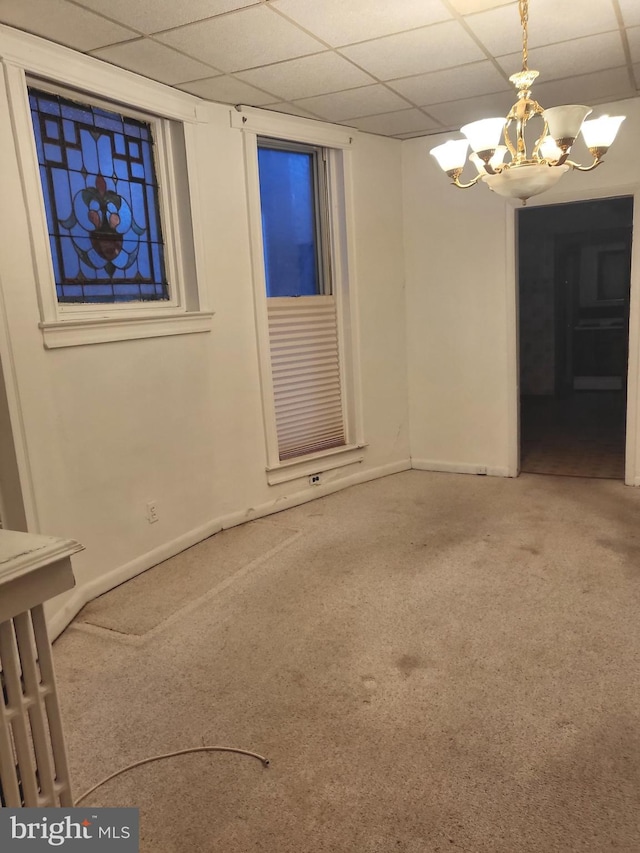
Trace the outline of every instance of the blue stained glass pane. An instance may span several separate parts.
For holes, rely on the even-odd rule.
[[[130,185],[131,197],[131,205],[136,221],[140,227],[147,228],[148,226],[146,214],[146,208],[143,184],[134,183]],[[155,236],[152,230],[151,239]]]
[[[149,140],[150,136],[148,128],[144,127],[141,127],[140,131],[140,135],[143,140]]]
[[[63,289],[65,296],[74,297],[81,297],[83,294],[82,290],[82,286],[76,285],[65,285]]]
[[[95,126],[117,132],[122,132],[122,125],[123,127],[122,118],[111,113],[98,109],[94,109],[94,114]]]
[[[41,176],[58,300],[74,302],[108,302],[168,298],[158,206],[156,177],[151,156],[147,157],[148,169],[139,162],[141,149],[149,150],[149,143],[139,141],[142,130],[149,138],[148,125],[133,119],[124,119],[118,114],[69,101],[61,97],[30,90],[30,99],[35,106],[32,117],[41,166]],[[44,114],[54,115],[58,110],[64,116],[61,135],[59,123],[45,119]],[[43,143],[42,134],[57,134],[60,144]],[[136,167],[137,177],[129,176],[132,165]]]
[[[99,171],[97,145],[95,140],[89,130],[81,129],[80,136],[81,147],[85,169],[89,172],[96,175]]]
[[[142,149],[142,154],[145,172],[148,174],[155,174],[155,170],[154,168],[150,145],[146,143],[142,143],[141,147]]]
[[[313,168],[313,153],[287,151],[259,147],[258,154],[260,189],[267,296],[272,297],[314,295],[320,292],[318,271]]]
[[[45,143],[43,147],[45,159],[58,163],[62,162],[62,151],[60,146],[49,143]]]
[[[139,294],[139,286],[134,284],[122,284],[118,282],[114,282],[113,286],[114,292],[120,295],[125,295],[134,296]]]
[[[72,200],[70,191],[69,178],[68,173],[61,169],[52,169],[51,174],[55,204],[59,219],[66,220],[72,214]]]
[[[152,262],[154,271],[161,268],[161,262],[160,249],[158,244],[152,243],[151,246]]]
[[[147,201],[146,208],[150,219],[149,224],[150,238],[153,242],[157,239],[155,218],[154,213],[155,192],[153,187],[147,187],[146,190]]]
[[[141,245],[141,246],[137,256],[138,273],[144,278],[150,278],[150,264],[148,244]]]
[[[103,176],[112,176],[114,169],[112,155],[111,140],[109,136],[105,135],[101,135],[97,141],[97,147],[100,172]]]
[[[67,148],[67,162],[70,170],[81,171],[83,164],[81,151],[70,148]]]
[[[96,284],[92,286],[92,294],[96,296],[110,296],[113,291],[112,284]]]
[[[69,102],[64,102],[62,108],[62,116],[76,122],[82,123],[91,126],[94,124],[92,112],[91,112],[90,108],[84,108],[77,104]]]
[[[51,100],[45,97],[38,97],[38,109],[43,113],[54,115],[60,115],[60,106],[55,100]]]
[[[137,178],[144,178],[145,172],[144,168],[141,163],[133,162],[131,164],[131,169],[132,177]]]
[[[59,242],[61,253],[63,281],[76,280],[80,272],[80,260],[71,238],[65,237],[60,237]]]
[[[121,159],[116,157],[113,161],[114,165],[114,170],[117,177],[123,180],[128,180],[129,176],[129,173],[127,161]]]
[[[66,142],[70,143],[77,144],[77,138],[76,125],[71,121],[64,119],[63,122],[63,128],[64,138]]]

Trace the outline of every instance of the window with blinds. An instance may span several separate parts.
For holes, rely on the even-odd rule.
[[[323,148],[260,138],[258,145],[258,160],[270,354],[278,450],[281,462],[345,445],[345,423],[339,345],[337,307],[331,284],[325,161]]]

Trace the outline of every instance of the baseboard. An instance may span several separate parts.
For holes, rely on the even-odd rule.
[[[58,637],[86,604],[101,595],[222,530],[302,504],[349,487],[411,469],[411,459],[406,459],[349,475],[318,486],[309,487],[299,492],[281,497],[263,504],[217,518],[184,534],[85,584],[77,586],[60,607],[47,615],[49,632],[52,640]]]
[[[412,457],[411,461],[413,469],[428,471],[450,473],[455,473],[507,477],[511,476],[509,469],[505,467],[489,466],[485,466],[477,464],[457,462],[446,462],[438,460],[433,460],[417,459]]]

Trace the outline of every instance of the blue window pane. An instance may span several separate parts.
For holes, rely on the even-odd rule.
[[[73,144],[77,144],[77,135],[76,124],[73,122],[65,119],[63,122],[63,129],[65,141]]]
[[[44,144],[44,151],[45,159],[52,162],[59,163],[62,161],[62,151],[59,145],[49,144]]]
[[[124,180],[128,180],[129,176],[129,172],[128,165],[126,161],[119,158],[115,157],[113,161],[115,174],[118,178]]]
[[[60,107],[55,99],[50,99],[46,96],[37,98],[37,108],[41,112],[60,116]]]
[[[267,296],[272,297],[315,295],[321,292],[317,262],[318,252],[316,228],[314,189],[314,157],[312,153],[288,151],[259,147],[258,157]]]
[[[78,172],[82,169],[83,165],[82,155],[80,151],[75,149],[67,148],[67,160],[69,169]]]
[[[157,181],[149,143],[140,138],[150,139],[149,126],[142,122],[30,88],[29,92],[51,248],[58,300],[62,302],[106,302],[168,299],[158,201]],[[46,116],[62,115],[62,134],[59,122]],[[57,144],[43,141],[55,137]]]
[[[106,176],[112,176],[114,171],[112,155],[111,140],[109,136],[105,135],[101,135],[97,141],[97,146],[99,165],[100,174]]]

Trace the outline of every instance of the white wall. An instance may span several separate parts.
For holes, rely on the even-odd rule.
[[[366,448],[364,462],[326,473],[325,486],[310,488],[306,478],[275,486],[267,485],[250,260],[242,134],[230,126],[229,107],[213,105],[197,128],[196,180],[200,189],[197,216],[206,236],[204,275],[210,305],[215,311],[212,332],[44,350],[27,223],[14,143],[8,121],[0,123],[0,184],[5,202],[0,208],[0,278],[6,318],[0,344],[7,383],[20,396],[11,413],[27,454],[21,470],[26,490],[31,494],[32,531],[78,539],[87,549],[73,559],[79,589],[56,601],[51,612],[54,631],[59,631],[84,601],[224,526],[319,495],[348,483],[408,467],[409,453],[404,310],[400,141],[358,134],[353,145],[354,222],[349,223],[354,249],[360,337],[359,349]],[[147,500],[157,500],[160,522],[149,525],[145,516]],[[0,114],[7,115],[5,90],[0,85]]]
[[[465,191],[453,188],[428,152],[441,138],[407,140],[403,145],[403,180],[407,290],[407,331],[411,454],[415,467],[515,475],[517,469],[517,367],[514,205],[479,186]],[[589,174],[571,172],[551,191],[529,201],[530,205],[569,202],[591,198],[633,194],[637,197],[640,190],[640,169],[637,158],[637,141],[640,136],[640,104],[636,99],[599,106],[595,114],[627,114],[618,138],[601,166]],[[640,485],[640,471],[636,470],[640,438],[637,429],[638,340],[637,331],[640,314],[640,215],[634,218],[628,413],[627,482]],[[589,163],[589,154],[576,145],[575,158]]]
[[[507,354],[509,313],[506,286],[506,233],[508,219],[504,201],[482,187],[464,191],[452,187],[428,152],[440,138],[407,140],[403,145],[405,249],[407,277],[407,333],[412,461],[416,466],[440,470],[472,471],[483,467],[494,473],[506,473],[508,462],[507,446],[508,364]]]

